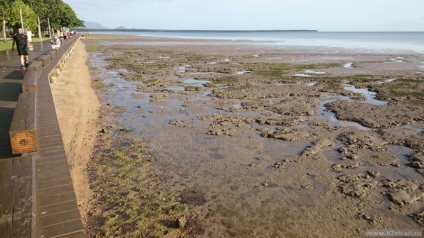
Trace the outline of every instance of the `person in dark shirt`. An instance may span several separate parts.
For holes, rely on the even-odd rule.
[[[28,51],[29,43],[28,38],[23,32],[22,28],[18,28],[17,31],[17,33],[13,36],[12,49],[13,51],[16,43],[18,54],[20,58],[20,61],[22,69],[26,69],[27,66],[28,68],[28,64],[29,56]]]

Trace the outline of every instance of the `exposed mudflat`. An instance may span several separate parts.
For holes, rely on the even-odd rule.
[[[424,155],[424,73],[420,66],[424,60],[424,56],[416,54],[367,54],[327,48],[274,48],[222,41],[142,38],[112,39],[85,39],[89,51],[93,82],[103,106],[103,126],[90,170],[91,186],[95,194],[92,200],[88,231],[93,235],[133,237],[361,237],[367,229],[418,229],[424,227]]]

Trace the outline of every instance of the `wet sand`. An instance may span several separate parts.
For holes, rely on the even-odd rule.
[[[87,217],[87,232],[92,236],[199,237],[363,237],[367,229],[423,229],[424,185],[423,181],[424,113],[424,73],[422,67],[424,56],[408,52],[378,54],[328,48],[274,48],[254,45],[242,42],[144,38],[140,39],[96,38],[83,40],[88,49],[93,85],[101,102],[101,127],[95,152],[89,166],[90,187],[93,193]]]

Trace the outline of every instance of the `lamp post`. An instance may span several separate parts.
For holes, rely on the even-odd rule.
[[[48,19],[48,29],[49,35],[49,39],[52,39],[51,34],[51,30],[49,18]]]
[[[40,18],[38,15],[38,31],[40,40],[42,41],[42,34],[41,29]]]
[[[24,24],[22,15],[22,11],[20,8],[20,15],[21,23],[22,31],[25,32],[24,28]]]
[[[2,24],[3,22],[2,26],[3,38],[4,42],[7,42],[6,33],[6,23],[4,15],[4,11],[3,13],[3,15]]]

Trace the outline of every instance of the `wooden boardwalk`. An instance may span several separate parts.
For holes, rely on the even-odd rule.
[[[18,96],[21,91],[21,84],[25,72],[20,69],[16,52],[1,52],[4,56],[0,56],[0,66],[6,65],[0,73],[0,186],[1,192],[0,197],[0,237],[85,237],[83,226],[77,203],[54,105],[48,75],[52,71],[63,56],[77,39],[73,38],[58,50],[57,54],[51,62],[43,68],[38,79],[38,87],[36,96],[38,144],[38,151],[17,157],[11,153],[8,131]],[[51,54],[51,48],[48,42],[38,44],[34,42],[34,51],[30,52],[30,56],[33,60],[44,55]]]

